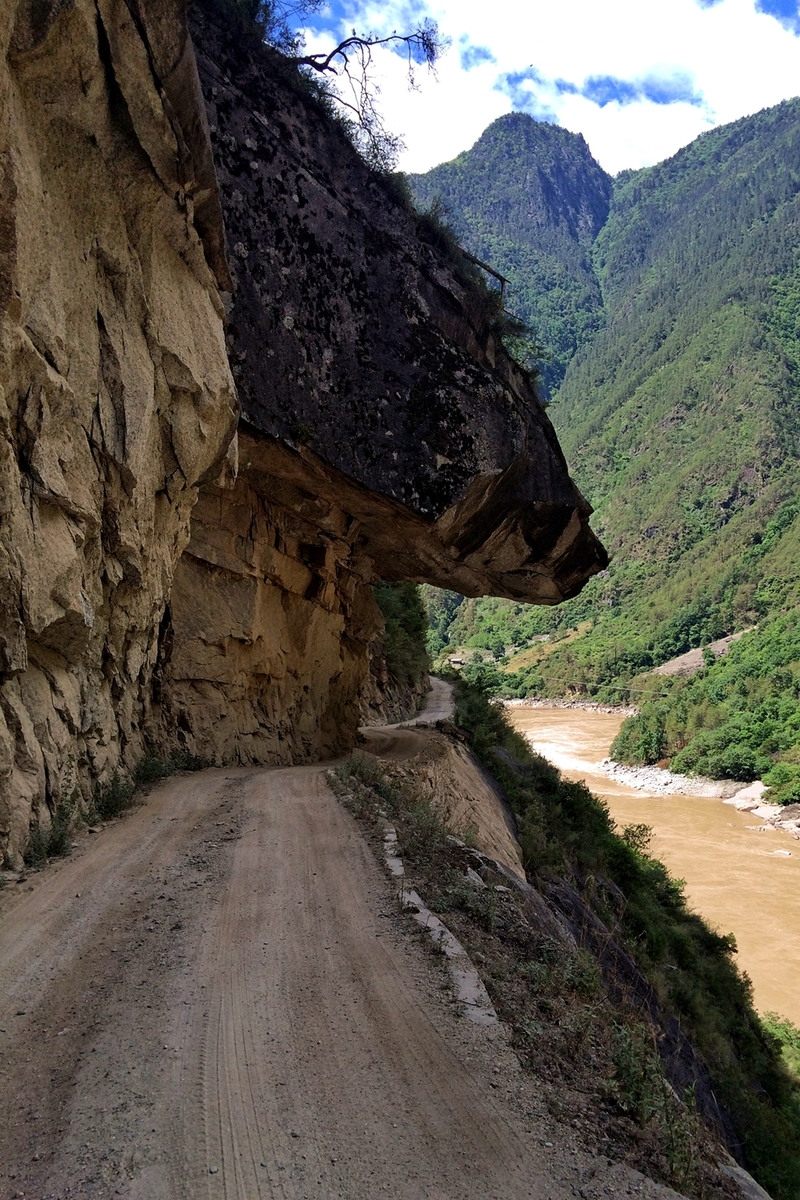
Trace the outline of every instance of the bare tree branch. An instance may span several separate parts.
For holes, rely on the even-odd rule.
[[[378,105],[379,87],[375,81],[373,51],[376,47],[405,52],[409,87],[417,89],[415,70],[422,65],[431,71],[450,42],[442,37],[435,22],[428,19],[410,33],[360,34],[355,30],[329,52],[303,54],[303,31],[295,26],[321,8],[324,0],[226,0],[232,7],[259,29],[263,38],[318,80],[326,95],[347,114],[347,124],[354,143],[368,162],[382,173],[393,170],[403,145],[402,139],[386,129]]]
[[[405,47],[409,87],[416,88],[415,68],[423,64],[431,71],[449,43],[441,37],[434,21],[426,20],[419,28],[408,34],[393,33],[385,36],[360,35],[355,31],[329,52],[293,57],[296,63],[324,76],[335,76],[340,86],[329,88],[333,99],[352,114],[355,140],[370,165],[383,172],[391,171],[403,146],[402,139],[386,130],[378,105],[379,87],[372,76],[373,50],[377,47]]]
[[[432,69],[445,47],[434,22],[427,20],[416,30],[406,35],[395,33],[382,37],[370,35],[358,35],[354,30],[351,36],[343,41],[326,55],[321,53],[299,57],[295,61],[300,65],[306,65],[320,72],[331,71],[338,74],[336,60],[341,59],[340,69],[347,70],[349,64],[348,51],[355,50],[361,54],[373,47],[402,44],[406,46],[408,57],[409,71],[413,72],[413,66],[423,63]]]

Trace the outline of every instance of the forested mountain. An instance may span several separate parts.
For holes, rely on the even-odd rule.
[[[771,622],[796,604],[800,587],[800,405],[800,101],[794,100],[707,133],[660,165],[616,177],[608,216],[589,246],[580,241],[603,304],[593,312],[590,338],[585,325],[572,328],[575,349],[549,410],[577,481],[597,510],[594,524],[613,554],[612,566],[576,599],[555,610],[530,609],[493,599],[459,605],[441,641],[511,653],[502,681],[506,690],[554,695],[572,691],[619,699],[644,686],[637,677],[651,666],[730,631]],[[472,240],[477,212],[489,220],[493,208],[477,194],[482,176],[469,163],[476,149],[426,176],[429,200],[435,178],[450,181],[444,198],[472,252],[491,256],[488,233]],[[520,133],[529,117],[490,126],[492,146],[517,139],[504,167],[497,153],[491,195],[518,196],[536,168],[525,156],[536,152],[536,138]],[[554,242],[528,224],[525,250]],[[453,179],[469,180],[469,193],[453,187]],[[707,724],[723,718],[706,704]],[[569,334],[559,334],[556,347],[569,345]],[[559,238],[566,225],[555,218]],[[559,176],[550,158],[546,170]],[[563,145],[550,135],[549,148]]]
[[[532,327],[548,358],[542,365],[542,387],[548,398],[562,381],[566,367],[578,348],[586,343],[602,324],[602,293],[591,259],[593,241],[608,218],[613,182],[593,158],[583,137],[554,125],[538,122],[520,112],[501,117],[488,128],[471,150],[423,175],[408,176],[417,202],[423,208],[437,205],[468,250],[510,279],[509,308]]]

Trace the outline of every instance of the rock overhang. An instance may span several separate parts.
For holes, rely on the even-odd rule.
[[[493,319],[462,271],[425,237],[423,224],[391,184],[372,173],[285,60],[264,46],[242,44],[202,0],[190,12],[210,128],[234,286],[228,305],[228,348],[250,442],[258,442],[274,480],[284,469],[305,492],[319,487],[356,520],[378,575],[429,582],[471,595],[494,594],[547,605],[569,598],[608,563],[606,552],[588,525],[591,508],[572,481],[558,441],[532,382],[504,350]]]
[[[490,594],[543,604],[555,604],[576,594],[585,583],[589,563],[598,571],[605,566],[604,552],[574,501],[538,499],[535,480],[526,460],[513,459],[507,471],[490,477],[474,477],[461,499],[434,520],[376,488],[366,487],[305,446],[291,447],[283,440],[265,434],[245,419],[240,423],[241,475],[256,495],[271,503],[280,504],[307,517],[314,514],[323,532],[328,511],[346,512],[350,522],[348,536],[359,543],[371,561],[376,578],[425,582],[470,596]]]

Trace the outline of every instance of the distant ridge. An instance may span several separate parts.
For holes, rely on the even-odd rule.
[[[417,202],[424,208],[438,200],[466,248],[510,278],[509,308],[533,326],[551,358],[542,366],[543,388],[548,397],[559,385],[576,350],[590,339],[602,323],[602,293],[591,262],[591,245],[608,217],[613,186],[611,177],[597,164],[582,136],[517,112],[501,117],[490,125],[471,150],[425,174],[408,176]]]
[[[612,567],[577,599],[552,611],[526,609],[496,600],[471,601],[455,610],[449,629],[458,644],[524,646],[552,630],[580,630],[506,682],[512,691],[563,694],[566,690],[620,700],[634,675],[686,651],[793,609],[800,600],[800,104],[797,98],[708,132],[654,168],[623,172],[611,185],[577,136],[517,115],[494,123],[468,153],[412,181],[417,195],[428,202],[438,191],[470,248],[478,246],[509,275],[512,264],[540,339],[551,352],[550,412],[574,475],[596,511],[594,525],[613,553]],[[552,286],[541,267],[548,255],[554,280],[569,280],[569,287]],[[586,213],[584,224],[569,220],[569,212]],[[574,304],[582,287],[587,305]],[[602,196],[611,197],[605,220]],[[558,181],[551,192],[541,180]]]

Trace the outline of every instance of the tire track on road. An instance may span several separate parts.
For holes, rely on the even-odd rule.
[[[573,1200],[580,1168],[598,1173],[598,1160],[582,1159],[569,1138],[530,1120],[543,1106],[504,1043],[502,1030],[485,1030],[460,1019],[441,963],[423,948],[354,819],[327,788],[324,764],[282,769],[212,770],[164,781],[141,807],[87,842],[77,855],[31,879],[32,891],[0,896],[0,1064],[0,1200],[22,1195],[45,1200],[304,1200]],[[423,731],[387,733],[404,756]],[[668,1194],[637,1176],[637,1200]]]

